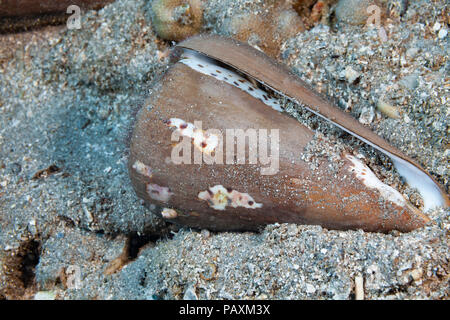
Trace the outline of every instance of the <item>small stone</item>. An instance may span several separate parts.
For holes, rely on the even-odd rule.
[[[83,196],[82,201],[84,204],[91,204],[93,203],[92,199],[84,197]]]
[[[441,24],[438,22],[436,22],[433,27],[433,31],[435,31],[435,32],[441,29]]]
[[[373,121],[375,117],[375,113],[373,108],[369,107],[364,107],[361,112],[359,119],[359,122],[363,124],[371,124]]]
[[[202,237],[205,239],[209,238],[211,234],[210,235],[210,231],[206,229],[202,229],[201,232]]]
[[[351,66],[347,66],[345,70],[345,78],[349,84],[353,84],[360,76],[360,73],[352,68]]]
[[[413,269],[410,273],[411,278],[415,281],[419,281],[422,277],[423,273],[422,269]]]
[[[94,219],[92,214],[85,205],[82,205],[82,208],[83,210],[88,223],[94,222],[93,221]]]
[[[364,300],[364,280],[362,276],[360,275],[359,275],[355,277],[355,299],[358,300]]]
[[[196,294],[195,289],[193,286],[189,286],[189,287],[186,291],[183,297],[183,300],[198,300],[198,298]]]
[[[447,36],[448,32],[446,28],[443,28],[439,31],[438,36],[440,39],[444,39]]]
[[[4,251],[9,251],[15,249],[17,249],[13,246],[8,244],[4,247]]]
[[[403,118],[403,121],[406,123],[410,123],[411,121],[411,120],[407,114],[405,114]]]
[[[28,224],[27,228],[30,233],[34,236],[36,236],[38,232],[37,233],[36,221],[35,219],[31,219]]]
[[[413,17],[417,15],[417,11],[410,7],[409,9],[408,7],[406,14],[406,18],[407,20],[411,20]]]
[[[108,117],[110,113],[110,109],[108,108],[102,108],[98,111],[98,115],[101,120],[106,120]]]
[[[314,286],[310,284],[306,284],[306,293],[309,294],[313,294],[317,291],[316,290]]]
[[[288,236],[296,236],[298,232],[297,225],[291,224],[287,226],[287,232]]]
[[[439,131],[444,132],[447,126],[446,122],[445,121],[441,121],[435,120],[437,121],[433,121],[432,126],[435,130]]]
[[[34,297],[34,300],[55,300],[56,296],[56,293],[53,291],[40,291],[36,293]]]

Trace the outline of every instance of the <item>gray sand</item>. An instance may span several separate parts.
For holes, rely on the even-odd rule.
[[[449,210],[438,209],[428,213],[433,221],[426,227],[407,234],[395,232],[388,234],[327,230],[317,226],[269,225],[259,233],[217,233],[176,228],[155,217],[136,196],[130,184],[127,169],[127,140],[135,112],[143,103],[153,82],[160,78],[169,62],[165,54],[169,44],[158,40],[152,29],[146,1],[119,0],[99,11],[83,14],[82,29],[51,28],[39,33],[32,33],[12,49],[6,47],[7,36],[2,36],[0,62],[0,298],[32,298],[36,294],[58,299],[351,299],[361,296],[361,287],[354,282],[363,279],[362,291],[365,299],[449,299]],[[448,191],[449,183],[449,43],[448,36],[441,38],[435,24],[440,21],[443,28],[448,28],[442,20],[447,1],[423,1],[413,1],[402,15],[383,22],[388,36],[386,43],[380,40],[376,28],[332,22],[331,26],[319,25],[283,42],[280,59],[302,78],[400,149],[423,165]],[[386,157],[317,119],[297,106],[287,105],[287,111],[302,122],[317,129],[323,145],[311,145],[305,157],[314,167],[314,157],[331,157],[341,148],[353,148],[355,154],[360,154],[382,180],[400,190],[414,205],[421,206],[421,201],[416,192],[403,184]],[[257,10],[263,1],[255,0],[220,1],[205,1],[205,31],[223,34],[224,21],[232,15]],[[149,241],[127,264],[110,275],[104,272],[122,252],[128,235]],[[375,108],[380,98],[398,108],[400,119],[390,118]],[[28,280],[16,275],[26,261],[29,265]],[[71,267],[78,277],[75,283],[69,280]],[[30,243],[37,243],[39,248],[29,251]]]

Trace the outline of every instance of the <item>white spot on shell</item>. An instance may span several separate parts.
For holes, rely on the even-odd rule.
[[[265,104],[279,112],[283,111],[279,99],[273,97],[267,92],[253,85],[252,83],[235,72],[218,65],[215,61],[204,56],[187,49],[185,49],[179,62],[180,62],[201,73],[225,82],[246,92],[255,98],[260,100]]]
[[[176,127],[178,132],[182,135],[193,139],[193,144],[201,151],[205,153],[210,154],[218,145],[219,141],[219,137],[216,135],[208,133],[202,130],[195,127],[194,124],[190,123],[178,118],[171,118],[168,125],[172,127]]]
[[[164,208],[161,213],[162,217],[168,219],[173,219],[177,217],[177,212],[173,209],[168,208]]]
[[[173,194],[170,189],[171,188],[165,187],[163,187],[156,184],[147,184],[146,189],[147,193],[152,199],[163,202],[168,202],[170,198]]]
[[[378,190],[383,198],[394,203],[399,206],[405,206],[406,202],[400,193],[396,190],[380,181],[376,176],[370,169],[370,168],[361,161],[355,157],[350,155],[346,155],[346,158],[351,161],[353,165],[349,169],[349,171],[355,173],[356,177],[363,182],[364,185],[369,188]]]
[[[211,207],[217,210],[225,210],[228,205],[234,208],[240,207],[244,207],[250,209],[254,209],[263,207],[261,203],[256,203],[252,197],[246,193],[242,193],[238,191],[234,190],[228,190],[221,185],[216,185],[213,187],[209,188],[209,190],[203,191],[198,194],[198,199],[207,201],[210,206]]]
[[[132,167],[134,169],[140,174],[148,177],[151,178],[153,173],[150,167],[141,162],[142,161],[136,160]]]

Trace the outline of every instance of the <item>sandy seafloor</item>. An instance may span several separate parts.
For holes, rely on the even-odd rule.
[[[361,288],[366,299],[449,299],[449,210],[439,209],[428,212],[433,221],[424,228],[408,233],[393,232],[389,234],[328,230],[320,227],[285,224],[268,225],[258,233],[218,233],[174,227],[153,215],[136,196],[130,184],[127,169],[127,140],[134,115],[145,99],[153,82],[161,76],[168,64],[165,53],[169,43],[158,40],[152,29],[146,1],[119,0],[99,11],[84,14],[80,31],[53,27],[10,40],[3,34],[0,63],[0,298],[31,298],[35,296],[60,299],[350,299],[361,296]],[[383,21],[389,40],[381,42],[375,28],[343,23],[317,26],[282,42],[279,60],[287,64],[304,80],[336,101],[339,107],[346,110],[421,164],[449,191],[449,39],[435,26],[438,21],[445,30],[446,0],[438,1],[410,1],[406,11]],[[288,111],[301,121],[316,128],[330,148],[311,148],[305,160],[330,156],[334,147],[343,144],[355,149],[383,181],[397,188],[415,205],[421,205],[416,192],[403,184],[385,157],[306,113],[300,107],[288,105]],[[223,22],[239,12],[258,12],[261,0],[215,1],[205,1],[204,31],[225,34]],[[131,234],[133,258],[114,272],[105,272],[121,254]],[[400,117],[394,120],[374,108],[381,98],[398,108]],[[347,67],[357,72],[358,80],[350,84]],[[72,282],[71,269],[81,277]]]

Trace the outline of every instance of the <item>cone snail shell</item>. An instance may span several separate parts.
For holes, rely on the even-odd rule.
[[[341,153],[337,171],[332,171],[328,160],[322,158],[315,171],[300,157],[315,133],[294,119],[282,113],[280,101],[262,88],[267,88],[295,102],[300,103],[317,115],[331,122],[391,157],[399,172],[411,186],[418,188],[424,200],[425,209],[449,205],[448,197],[435,180],[414,161],[312,90],[288,70],[257,50],[243,43],[215,36],[197,36],[179,43],[177,47],[181,57],[155,86],[146,105],[139,111],[131,139],[129,164],[130,178],[137,195],[148,204],[157,206],[162,217],[181,225],[214,230],[255,230],[262,225],[278,222],[321,225],[333,229],[362,229],[368,231],[387,232],[391,230],[409,231],[422,226],[429,221],[428,217],[405,200],[399,192],[380,181],[362,161],[348,153]]]

